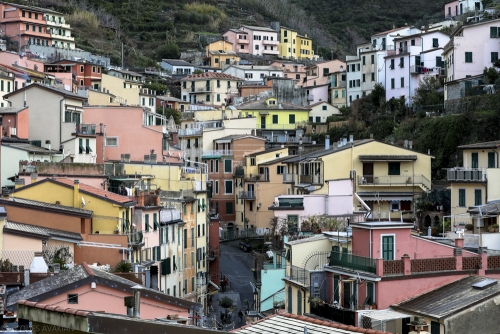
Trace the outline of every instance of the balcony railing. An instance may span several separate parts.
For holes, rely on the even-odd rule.
[[[288,274],[286,277],[287,279],[292,280],[299,283],[303,285],[309,286],[309,271],[304,268],[299,267],[291,265],[288,270]]]
[[[244,199],[255,200],[255,195],[254,191],[240,191],[239,193],[239,197],[240,199]]]
[[[358,185],[363,186],[363,185],[378,186],[405,186],[422,185],[430,189],[432,183],[425,176],[417,174],[413,175],[362,175],[358,176]]]
[[[203,128],[188,128],[184,129],[179,129],[178,132],[178,136],[191,136],[202,135],[203,133]]]
[[[140,230],[139,232],[135,232],[130,234],[128,234],[128,244],[131,246],[139,246],[143,241],[143,234]]]
[[[435,71],[439,71],[432,68],[428,68],[424,66],[420,66],[414,65],[410,67],[410,73],[415,74],[435,74],[439,73]]]
[[[76,124],[76,132],[77,134],[94,135],[96,134],[96,125],[94,124]]]
[[[203,156],[232,156],[233,154],[233,150],[206,150],[203,152]]]
[[[249,40],[247,39],[237,39],[237,43],[240,44],[249,44]]]
[[[474,181],[483,182],[487,181],[487,173],[486,169],[480,168],[452,168],[447,170],[447,181]]]
[[[266,45],[278,45],[279,43],[278,41],[274,40],[263,40],[262,43]]]
[[[322,184],[322,176],[320,175],[301,175],[300,178],[300,183],[321,184]]]
[[[284,174],[283,175],[283,183],[291,183],[295,182],[295,175],[291,173],[286,173]]]
[[[367,272],[375,274],[376,272],[376,260],[372,258],[363,257],[350,254],[332,251],[330,256],[329,265],[330,266],[338,267],[351,270]]]

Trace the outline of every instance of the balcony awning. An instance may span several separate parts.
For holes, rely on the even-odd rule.
[[[413,193],[409,193],[385,192],[378,192],[380,193],[372,192],[359,192],[361,193],[357,193],[365,202],[370,201],[379,201],[377,200],[384,201],[412,201],[413,197]]]
[[[300,183],[293,186],[296,188],[306,188],[311,186],[311,184],[307,183]]]
[[[359,155],[359,160],[365,162],[387,161],[416,161],[417,159],[417,155]]]

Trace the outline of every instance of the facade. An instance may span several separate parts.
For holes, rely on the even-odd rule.
[[[318,86],[327,84],[329,79],[329,74],[334,72],[343,71],[346,67],[346,63],[339,60],[333,60],[325,62],[319,63],[306,67],[306,78],[302,85],[305,87],[313,86]]]
[[[328,102],[332,105],[337,108],[346,107],[346,93],[347,79],[347,75],[345,71],[338,71],[330,74],[329,77],[329,95]]]
[[[148,108],[152,113],[156,113],[156,106],[157,108],[156,99],[156,91],[148,88],[142,88],[140,89],[139,98],[139,105],[144,108]]]
[[[491,20],[485,20],[461,26],[450,38],[449,42],[444,46],[443,55],[445,70],[443,73],[445,78],[444,91],[445,100],[448,100],[448,87],[458,80],[481,74],[485,68],[492,67],[498,59],[497,40],[500,36],[497,30],[500,19],[493,19]],[[465,96],[465,93],[460,96]]]
[[[307,35],[300,35],[296,30],[289,28],[281,26],[280,29],[280,42],[278,47],[279,49],[279,57],[281,58],[293,60],[294,59],[313,59],[314,53],[312,44],[312,40]]]
[[[346,56],[346,65],[347,71],[346,79],[347,83],[346,92],[347,106],[351,106],[352,102],[362,97],[361,86],[362,73],[361,72],[361,60],[358,55],[354,56]],[[360,49],[359,47],[357,51],[359,53]]]
[[[3,97],[3,96],[9,93],[14,90],[15,86],[14,81],[15,83],[15,73],[7,68],[0,66],[0,108],[7,107],[6,101],[5,103]]]
[[[247,54],[251,54],[253,50],[250,44],[251,42],[249,37],[249,33],[240,29],[231,29],[223,34],[224,40],[228,42],[231,46],[233,52],[238,53]]]
[[[162,59],[161,65],[164,70],[170,71],[171,74],[184,76],[189,75],[193,73],[195,69],[194,65],[185,61],[178,59]]]
[[[232,43],[225,40],[220,40],[208,44],[206,47],[206,58],[209,66],[222,69],[231,65],[239,64],[240,59],[234,50]]]
[[[70,207],[77,208],[83,208],[94,212],[94,215],[101,218],[95,219],[92,224],[92,233],[107,234],[127,234],[131,227],[131,213],[130,208],[135,204],[130,198],[113,193],[81,183],[77,180],[73,180],[66,178],[58,178],[48,179],[49,178],[15,189],[14,192],[16,198],[21,198],[54,204],[59,204]]]
[[[29,107],[21,107],[4,107],[0,108],[0,112],[2,129],[2,137],[16,137],[22,139],[29,139]]]
[[[465,224],[473,224],[473,233],[486,232],[489,226],[494,224],[498,224],[498,215],[493,214],[483,219],[475,219],[468,209],[500,200],[500,194],[497,188],[491,185],[496,183],[500,176],[498,156],[496,152],[498,141],[493,141],[459,146],[458,149],[462,150],[463,162],[463,166],[458,166],[447,169],[447,179],[450,183],[451,197],[451,209],[452,221],[456,228],[465,228]]]
[[[174,97],[168,96],[156,96],[156,105],[157,107],[168,108],[176,110],[183,112],[187,110],[188,102]]]
[[[85,62],[81,62],[69,60],[62,60],[56,63],[69,70],[72,73],[80,89],[91,88],[97,90],[101,89],[102,70],[104,66]]]
[[[419,85],[422,78],[427,75],[434,76],[439,76],[443,65],[442,55],[443,47],[449,40],[449,36],[441,31],[430,31],[393,39],[395,43],[394,47],[389,47],[386,51],[385,63],[386,71],[386,100],[393,98],[404,98],[406,106],[411,106],[415,90]]]
[[[44,14],[46,23],[46,29],[50,34],[51,42],[51,46],[59,48],[75,50],[75,44],[74,39],[70,25],[65,22],[64,14],[49,10],[46,10]]]
[[[282,67],[283,71],[283,77],[293,79],[299,87],[302,86],[307,74],[306,68],[305,64],[287,61],[280,60],[282,61],[276,61],[270,64],[270,66]]]
[[[218,106],[228,102],[227,100],[231,98],[231,96],[236,96],[238,92],[238,87],[242,84],[243,80],[242,78],[224,73],[208,72],[206,73],[189,75],[181,80],[181,90],[182,100],[190,102],[192,104],[204,104]]]
[[[203,150],[203,161],[208,165],[208,177],[210,181],[212,189],[209,207],[213,215],[218,215],[223,226],[230,229],[241,228],[242,226],[236,226],[235,197],[237,189],[235,183],[234,174],[237,168],[245,163],[245,155],[264,150],[265,146],[265,138],[248,135],[228,135],[214,140],[214,150]]]
[[[303,88],[306,92],[307,100],[309,104],[309,106],[319,103],[328,101],[329,85],[330,84],[326,83],[322,85],[310,86],[303,87]]]
[[[232,51],[236,53],[241,53],[255,55],[278,55],[278,47],[279,43],[278,38],[278,33],[273,29],[265,27],[242,25],[239,29],[231,29],[223,34],[225,40],[232,43]]]
[[[105,92],[114,96],[113,101],[120,103],[122,105],[139,105],[139,95],[143,84],[138,81],[128,81],[122,77],[106,74],[101,74],[101,80],[100,89]]]
[[[386,73],[385,64],[385,59],[386,51],[381,49],[381,46],[368,43],[361,45],[358,49],[361,62],[361,95],[365,96],[371,93],[377,83],[381,84],[385,87],[386,82],[385,77]]]
[[[311,109],[309,113],[309,123],[325,123],[329,116],[341,114],[338,108],[332,105],[325,101],[321,101],[323,102],[318,102],[309,106]]]
[[[357,211],[366,209],[366,203],[370,208],[367,220],[386,219],[411,220],[412,216],[414,201],[420,193],[429,191],[431,187],[431,157],[403,148],[371,140],[348,141],[344,140],[329,147],[329,137],[325,149],[293,157],[283,161],[287,166],[283,181],[289,185],[286,193],[293,195],[306,193],[315,194],[324,194],[328,191],[324,185],[326,180],[346,179],[350,178],[356,181],[356,195],[353,204]]]
[[[230,66],[226,68],[223,72],[225,74],[244,79],[245,84],[252,83],[263,83],[265,77],[283,77],[283,72],[282,68],[271,66],[264,66],[242,65],[236,66]]]

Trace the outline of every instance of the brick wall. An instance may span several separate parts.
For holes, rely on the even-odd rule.
[[[403,274],[404,272],[404,265],[403,260],[392,260],[387,261],[382,262],[384,263],[383,270],[384,276],[388,275],[399,274]]]
[[[463,257],[462,260],[462,269],[465,270],[474,270],[478,269],[480,264],[481,264],[481,257]],[[499,259],[500,261],[500,257],[498,257]],[[489,259],[488,257],[488,261],[489,263]]]
[[[487,268],[490,269],[500,269],[500,256],[489,256],[488,259],[487,264]]]
[[[456,260],[453,256],[448,258],[442,258],[420,259],[415,259],[411,260],[411,273],[430,272],[442,271],[455,270],[456,268]]]

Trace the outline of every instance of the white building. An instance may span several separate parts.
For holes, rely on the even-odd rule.
[[[233,65],[226,68],[222,73],[230,75],[236,77],[244,79],[246,83],[256,83],[263,82],[264,77],[283,77],[283,69],[279,67],[273,66],[263,66],[241,65]]]
[[[358,55],[354,56],[346,56],[347,84],[346,90],[347,92],[347,106],[350,106],[353,101],[360,98],[362,96],[361,87],[361,80],[362,76],[361,71],[361,61],[359,57],[360,48],[357,49]]]
[[[308,105],[311,109],[309,113],[309,122],[319,123],[323,123],[326,122],[327,118],[332,115],[336,115],[340,114],[340,112],[338,108],[332,105],[325,101],[321,101],[323,102],[318,102],[314,104]]]
[[[411,106],[415,90],[418,86],[423,76],[428,75],[439,76],[441,68],[443,67],[442,53],[443,47],[449,42],[449,36],[438,30],[435,31],[423,32],[412,35],[396,38],[394,46],[387,48],[385,60],[386,76],[386,100],[393,98],[404,98],[406,106]]]
[[[161,63],[161,67],[169,72],[174,75],[188,75],[193,73],[195,69],[194,65],[185,61],[178,59],[162,59]]]

